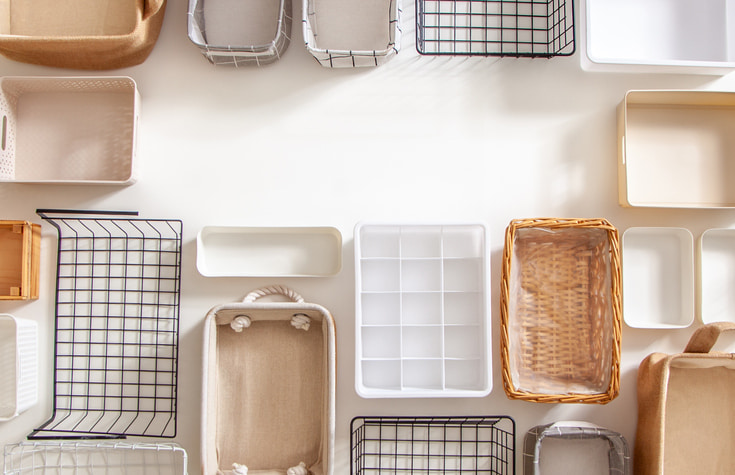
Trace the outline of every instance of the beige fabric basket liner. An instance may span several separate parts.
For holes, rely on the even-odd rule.
[[[232,473],[233,462],[246,465],[250,474],[286,474],[287,469],[304,462],[313,475],[332,474],[335,406],[335,331],[333,319],[327,310],[315,304],[285,302],[244,303],[221,305],[210,311],[205,322],[202,456],[203,474]],[[247,315],[253,322],[239,334],[230,327],[231,320],[240,315]],[[297,314],[307,315],[311,320],[310,330],[305,331],[291,326],[291,317]]]

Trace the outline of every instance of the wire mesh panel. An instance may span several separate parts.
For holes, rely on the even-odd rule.
[[[548,57],[573,54],[575,45],[573,0],[416,0],[416,43],[418,52],[427,55],[464,55]]]
[[[484,416],[480,417],[356,417],[351,424],[351,475],[390,475],[438,473],[450,475],[459,474],[515,474],[515,422],[508,416]]]
[[[141,475],[187,475],[187,452],[177,444],[158,444],[96,443],[85,441],[83,442],[39,442],[10,445],[5,447],[4,468],[4,475],[50,474],[61,475],[93,475],[97,474],[116,475],[130,474]]]
[[[176,435],[176,404],[182,222],[174,220],[155,220],[131,218],[129,214],[109,214],[39,210],[37,214],[57,228],[59,234],[57,265],[54,412],[50,420],[31,434],[28,438],[91,437],[118,437],[129,435],[172,437]]]

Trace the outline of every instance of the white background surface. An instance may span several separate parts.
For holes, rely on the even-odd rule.
[[[180,338],[178,441],[189,453],[189,473],[199,473],[202,322],[207,311],[215,305],[240,299],[251,290],[270,283],[283,283],[331,311],[337,322],[338,371],[335,474],[349,474],[349,423],[357,415],[510,415],[516,420],[516,472],[521,474],[522,439],[533,425],[566,419],[586,420],[622,433],[633,447],[636,422],[636,371],[642,357],[654,351],[680,352],[697,324],[682,330],[640,330],[624,326],[621,395],[608,405],[545,405],[508,400],[503,392],[498,348],[500,267],[504,228],[512,218],[549,217],[606,217],[622,231],[631,226],[676,226],[689,228],[697,239],[706,228],[735,226],[735,210],[622,209],[617,203],[615,108],[629,89],[688,88],[735,90],[735,77],[585,73],[579,67],[579,57],[545,59],[420,57],[415,51],[413,1],[404,3],[402,52],[377,69],[331,70],[320,67],[303,48],[300,5],[295,3],[292,42],[282,60],[264,68],[230,69],[210,65],[186,36],[186,6],[182,0],[171,0],[157,46],[143,65],[101,74],[128,75],[136,79],[142,98],[138,153],[141,179],[130,187],[20,185],[0,184],[1,219],[39,220],[35,208],[113,209],[139,210],[142,217],[183,219],[184,233]],[[354,291],[353,226],[360,220],[407,222],[485,222],[490,232],[494,388],[489,397],[475,399],[361,399],[354,390]],[[289,226],[335,226],[343,233],[343,269],[337,276],[325,278],[204,278],[196,271],[196,234],[204,225]],[[40,405],[10,422],[0,423],[0,444],[17,442],[50,416],[56,235],[50,226],[43,226],[41,299],[33,302],[0,302],[0,311],[40,322],[42,391]],[[0,59],[0,75],[84,75],[89,73],[27,65]]]

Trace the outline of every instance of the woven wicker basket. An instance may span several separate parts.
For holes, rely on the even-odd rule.
[[[617,397],[619,387],[619,371],[621,344],[621,279],[618,231],[605,219],[547,219],[512,220],[506,231],[501,279],[501,354],[504,388],[508,398],[535,402],[606,403]]]

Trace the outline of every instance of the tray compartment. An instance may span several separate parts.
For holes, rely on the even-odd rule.
[[[308,51],[324,67],[337,68],[368,67],[382,64],[398,53],[400,47],[401,31],[400,21],[401,13],[401,0],[303,0],[303,33]]]
[[[254,65],[260,66],[274,62],[280,58],[286,50],[290,42],[292,19],[292,0],[259,0],[244,2],[233,0],[189,0],[188,9],[188,36],[210,63],[217,65],[241,66]]]
[[[490,330],[487,320],[487,279],[486,232],[484,226],[472,224],[417,225],[373,224],[358,224],[355,231],[357,301],[356,390],[362,397],[481,397],[491,391]]]
[[[0,421],[8,421],[36,404],[38,400],[38,326],[35,321],[19,318],[6,314],[0,314],[0,360],[3,364],[0,368]]]
[[[2,121],[0,145],[0,182],[46,183],[132,184],[135,180],[136,129],[138,120],[139,96],[135,82],[128,77],[79,77],[73,78],[51,77],[0,77],[0,117]]]
[[[604,219],[568,219],[544,218],[538,219],[512,220],[506,230],[501,279],[501,352],[504,388],[508,398],[539,402],[559,402],[606,403],[616,397],[619,392],[621,320],[621,271],[617,229]]]
[[[627,229],[623,235],[622,253],[623,257],[623,277],[624,319],[629,326],[637,328],[683,328],[688,326],[694,321],[694,251],[693,236],[687,229],[659,227],[638,227]]]
[[[708,229],[702,233],[699,244],[700,264],[699,273],[700,297],[699,295],[701,321],[705,324],[721,321],[735,322],[735,298],[731,291],[735,283],[735,229]]]
[[[418,53],[426,55],[507,56],[542,57],[565,56],[573,54],[575,49],[574,14],[574,0],[526,0],[518,1],[496,0],[485,1],[463,0],[416,0],[416,42]]]
[[[24,221],[2,220],[0,224],[0,261],[3,265],[0,269],[0,300],[18,300],[37,299],[39,295],[40,257],[40,251],[41,229],[40,225]]]

